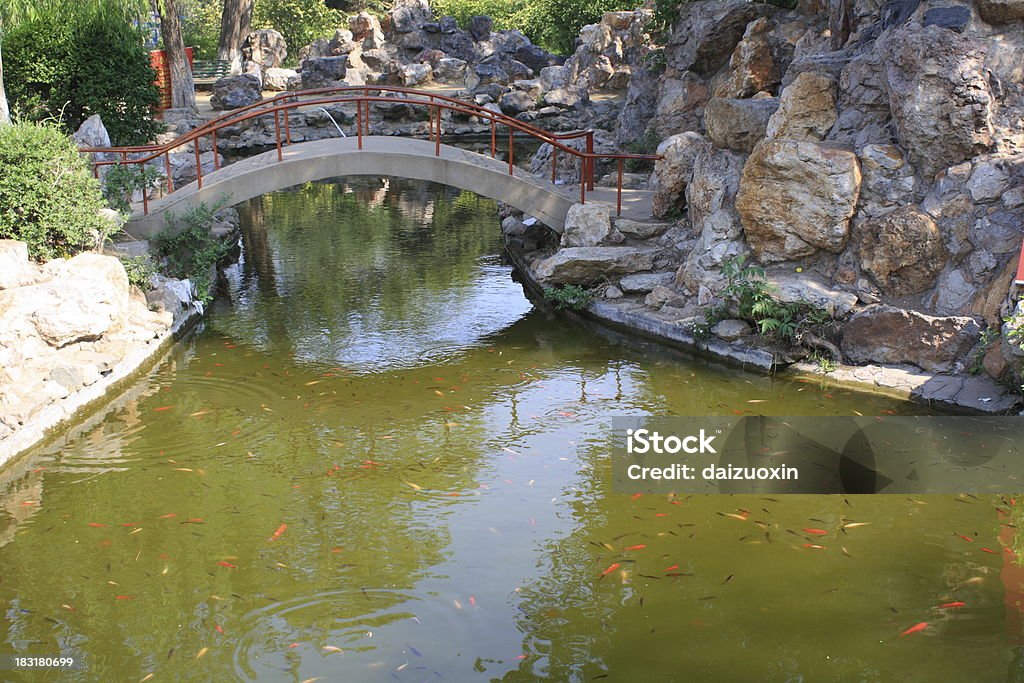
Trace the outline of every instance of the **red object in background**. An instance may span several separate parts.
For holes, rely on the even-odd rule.
[[[159,108],[160,112],[171,107],[172,103],[170,82],[171,84],[170,71],[166,58],[166,52],[163,50],[152,50],[150,54],[151,67],[156,71],[157,75],[155,82],[160,91],[161,98]],[[193,63],[193,47],[187,47],[186,51],[190,69]]]

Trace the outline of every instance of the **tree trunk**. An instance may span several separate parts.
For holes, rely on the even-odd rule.
[[[3,76],[2,53],[0,53],[0,125],[9,124],[11,123],[9,112],[9,108],[3,81]],[[0,21],[0,36],[2,36],[3,28],[2,21]],[[2,37],[0,37],[0,46],[2,46]]]
[[[218,59],[231,61],[231,74],[241,73],[242,65],[241,47],[250,30],[251,17],[254,0],[224,0],[218,52]]]
[[[182,36],[180,20],[176,0],[163,0],[159,3],[154,0],[153,4],[158,6],[159,11],[161,34],[170,71],[170,82],[173,108],[196,109],[194,82]]]

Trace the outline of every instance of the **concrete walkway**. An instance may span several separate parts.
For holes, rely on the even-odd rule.
[[[283,160],[279,162],[276,149],[245,159],[203,176],[202,190],[196,181],[178,189],[170,195],[150,202],[148,216],[137,210],[124,228],[134,238],[148,239],[165,228],[166,213],[182,214],[202,203],[211,206],[224,198],[229,206],[268,193],[308,182],[334,177],[360,175],[393,176],[436,182],[466,190],[506,203],[538,219],[555,230],[561,232],[569,208],[579,200],[578,191],[556,186],[517,167],[510,176],[507,163],[470,151],[442,144],[439,156],[435,155],[435,143],[425,140],[384,136],[365,136],[361,151],[355,137],[329,139],[289,145],[283,149]],[[623,190],[623,216],[635,220],[650,220],[651,192],[642,190]],[[616,188],[597,188],[587,199],[605,202],[615,214]]]

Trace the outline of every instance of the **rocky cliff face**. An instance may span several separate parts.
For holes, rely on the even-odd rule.
[[[923,0],[803,2],[794,12],[743,0],[685,2],[665,48],[665,72],[657,78],[633,79],[623,118],[641,125],[664,140],[652,182],[655,210],[661,217],[683,215],[691,234],[675,247],[686,256],[677,279],[691,291],[721,287],[720,257],[749,251],[773,276],[798,272],[806,285],[859,299],[842,346],[854,362],[907,362],[934,369],[936,349],[943,349],[942,368],[964,367],[982,326],[998,331],[1002,316],[1013,312],[1010,288],[1024,229],[1024,0],[982,0],[954,3]],[[710,222],[706,200],[708,188],[723,188],[727,196],[714,204],[721,216]],[[985,363],[990,374],[1002,374],[1006,363]],[[910,333],[903,321],[926,319]],[[948,329],[955,329],[957,344],[948,344]],[[1018,355],[1006,350],[1007,359],[1019,364]]]

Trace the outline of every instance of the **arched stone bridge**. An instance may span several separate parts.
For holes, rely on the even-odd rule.
[[[166,195],[152,200],[148,193],[125,227],[128,233],[138,238],[149,238],[163,229],[168,214],[180,215],[201,204],[213,205],[224,200],[228,206],[281,189],[316,180],[349,175],[395,176],[438,182],[507,203],[561,232],[568,210],[575,202],[596,201],[609,203],[616,212],[641,220],[649,217],[649,192],[622,189],[623,165],[627,159],[653,159],[658,157],[631,153],[594,153],[592,130],[558,134],[545,131],[498,112],[438,94],[388,86],[358,86],[287,93],[229,112],[164,145],[81,150],[102,155],[93,164],[98,177],[103,165],[163,165],[169,178],[171,169],[170,153],[178,148],[196,155],[197,181],[176,189],[168,179]],[[576,158],[582,173],[578,197],[554,183],[514,167],[512,155],[513,138],[518,133],[552,146],[552,181],[555,177],[558,154]],[[217,150],[217,132],[257,117],[273,117],[276,149],[220,168]],[[337,104],[355,108],[353,135],[292,144],[288,116],[305,107],[320,107]],[[427,108],[429,123],[426,130],[428,140],[371,134],[371,105],[383,103],[390,106],[398,103]],[[491,157],[441,143],[446,116],[467,116],[490,125]],[[614,188],[594,188],[595,159],[617,161],[618,183]],[[202,139],[208,139],[213,150],[215,171],[203,173],[199,150]],[[497,128],[507,129],[509,151],[508,163],[496,159]],[[587,150],[574,149],[566,141],[585,137]]]
[[[515,175],[509,175],[507,163],[467,150],[442,144],[438,155],[434,142],[418,139],[379,136],[365,138],[362,151],[354,137],[330,139],[294,144],[285,148],[280,162],[274,150],[241,160],[204,176],[201,189],[193,182],[160,199],[150,201],[147,215],[140,209],[133,214],[124,230],[136,238],[149,238],[163,229],[168,212],[178,216],[201,204],[212,206],[223,198],[231,205],[272,192],[308,182],[335,177],[356,175],[395,176],[444,184],[504,202],[533,216],[560,233],[569,209],[580,198],[547,180],[517,169]],[[650,215],[649,192],[623,191],[623,214],[629,217],[646,218]],[[615,212],[615,188],[594,188],[587,200],[606,201]]]

